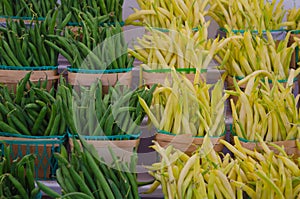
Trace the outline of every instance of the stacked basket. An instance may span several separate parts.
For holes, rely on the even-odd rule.
[[[69,114],[71,118],[68,122],[69,126],[69,134],[70,138],[77,138],[80,134],[90,143],[94,145],[100,153],[106,154],[110,145],[115,151],[116,149],[119,156],[126,158],[135,150],[138,145],[140,132],[137,126],[143,120],[143,113],[135,114],[136,110],[132,108],[137,106],[137,100],[133,101],[133,96],[137,97],[137,93],[144,91],[143,93],[148,95],[148,91],[141,87],[140,90],[131,91],[132,71],[134,58],[128,55],[127,48],[123,31],[122,11],[123,1],[77,1],[61,1],[60,12],[60,17],[66,22],[66,26],[60,36],[54,35],[49,36],[53,48],[57,49],[61,55],[67,59],[70,64],[67,69],[68,71],[68,80],[66,86],[69,94],[67,97],[69,101]],[[116,101],[122,99],[124,100],[121,104]],[[119,108],[124,111],[116,112]],[[71,139],[71,146],[75,140]],[[123,99],[124,95],[128,98]]]
[[[286,198],[299,198],[299,184],[283,180],[286,173],[291,180],[300,174],[299,163],[300,165],[299,152],[300,146],[298,121],[299,95],[294,96],[294,85],[300,70],[291,69],[291,57],[299,41],[288,44],[291,33],[282,29],[289,24],[283,22],[285,11],[282,1],[247,0],[229,1],[212,0],[206,1],[210,6],[208,13],[222,28],[226,42],[222,45],[214,58],[228,77],[230,85],[224,96],[216,94],[217,83],[209,96],[198,93],[203,87],[204,83],[195,81],[193,85],[179,86],[188,82],[173,75],[173,81],[165,83],[164,87],[156,89],[151,107],[144,107],[154,126],[160,130],[159,138],[152,147],[160,156],[160,160],[148,168],[150,174],[156,179],[149,190],[150,192],[161,186],[164,197],[173,198],[261,198],[267,197]],[[186,143],[191,143],[192,137],[184,135],[181,131],[190,132],[202,132],[201,126],[195,131],[191,124],[191,117],[198,109],[194,102],[197,98],[201,113],[197,115],[207,134],[220,132],[213,131],[223,125],[213,114],[221,115],[222,111],[221,104],[229,96],[232,113],[231,139],[232,145],[220,138],[219,143],[225,146],[232,154],[219,154],[212,149],[216,141],[205,136],[201,147],[191,152],[186,150]],[[175,13],[183,19],[188,19],[191,15],[185,14],[185,10],[193,11],[187,7],[193,4],[193,8],[198,8],[198,0],[192,2],[174,1],[170,4],[164,1],[148,3],[144,1],[138,1],[141,8],[149,6],[146,10],[136,11],[132,16],[133,20],[140,18],[149,23],[160,24],[168,24],[168,17]],[[147,63],[146,55],[159,54],[154,51],[147,53],[140,48],[135,48],[137,52],[136,57]],[[165,134],[170,137],[170,132],[182,134],[176,138],[162,141],[161,134]],[[152,49],[153,47],[149,35],[146,35],[144,40],[137,41]],[[202,115],[203,110],[211,110],[216,108],[219,112],[210,112],[206,115]],[[174,2],[178,3],[170,13],[166,12]],[[188,90],[194,90],[187,97],[183,97]],[[184,112],[185,107],[189,107],[191,112]],[[216,122],[211,127],[207,121]],[[182,152],[189,152],[190,158]],[[214,99],[220,103],[214,104]],[[168,39],[162,34],[161,38]],[[210,114],[212,118],[205,118]]]
[[[277,99],[272,98],[274,91],[278,92],[277,98],[282,104],[286,99],[278,96],[286,90],[294,101],[294,96],[292,90],[295,86],[294,82],[297,80],[298,73],[291,69],[291,61],[293,53],[298,44],[295,42],[289,45],[290,33],[282,29],[287,24],[282,21],[286,10],[282,7],[283,1],[277,3],[273,2],[266,2],[262,7],[257,3],[251,3],[247,1],[234,1],[229,5],[215,1],[211,10],[210,14],[218,23],[227,32],[226,37],[230,37],[237,36],[232,40],[217,54],[216,59],[221,66],[219,67],[225,70],[228,75],[227,80],[227,88],[234,91],[228,91],[233,101],[230,100],[233,120],[233,134],[238,136],[246,142],[254,142],[259,140],[254,134],[268,129],[272,132],[271,125],[273,125],[273,136],[269,134],[265,138],[266,132],[260,134],[263,140],[268,142],[273,141],[295,140],[298,136],[286,136],[290,128],[278,130],[283,136],[278,136],[275,132],[276,125],[272,124],[272,120],[281,121],[280,126],[292,122],[290,118],[281,119],[286,112],[282,110],[280,118],[274,117],[276,116],[268,113],[279,111],[255,107],[265,104],[266,96],[270,97],[273,104]],[[264,109],[267,113],[265,117],[256,115],[249,116],[253,113],[259,110],[262,114]],[[297,157],[297,151],[287,149],[288,153],[293,154]],[[253,145],[249,149],[253,150],[255,143],[244,145],[247,146]],[[268,125],[264,122],[269,119]],[[243,121],[247,117],[247,122]],[[268,104],[269,108],[273,105]],[[290,145],[287,143],[282,145]],[[247,107],[247,110],[242,110]]]
[[[196,69],[200,70],[204,80],[207,68],[218,47],[218,42],[211,43],[212,41],[208,39],[207,30],[209,23],[205,21],[205,10],[208,5],[207,1],[196,1],[193,9],[193,3],[189,2],[184,3],[185,8],[182,13],[175,8],[173,13],[172,7],[176,7],[179,2],[173,1],[170,6],[166,6],[164,2],[157,2],[152,4],[143,0],[138,1],[141,10],[135,9],[135,13],[131,14],[126,20],[124,24],[139,25],[146,27],[146,31],[142,38],[136,40],[130,53],[143,63],[141,69],[142,84],[152,85],[154,83],[164,83],[166,80],[171,81],[171,68],[173,67],[180,73],[185,74],[192,82],[194,77]],[[182,14],[187,17],[185,19],[181,18]]]
[[[59,119],[55,119],[58,113],[61,111],[57,97],[60,95],[56,93],[58,76],[57,72],[58,64],[57,58],[59,53],[46,43],[49,34],[60,34],[56,28],[56,16],[58,12],[56,9],[56,2],[52,1],[47,3],[34,1],[30,2],[34,5],[34,9],[27,9],[29,2],[7,2],[3,1],[4,5],[2,6],[1,15],[5,15],[5,27],[1,28],[1,90],[1,138],[4,142],[1,146],[2,152],[5,145],[9,145],[11,155],[11,159],[19,158],[27,154],[32,153],[36,154],[34,173],[35,178],[44,179],[54,178],[57,165],[52,153],[59,151],[62,144],[63,144],[66,131],[66,125],[63,125]],[[56,120],[55,126],[49,122]],[[30,20],[24,21],[25,18]]]
[[[135,12],[126,19],[125,24],[138,25],[143,25],[146,29],[145,33],[141,38],[137,38],[130,52],[135,58],[142,62],[140,69],[141,85],[148,85],[159,84],[154,94],[151,106],[147,106],[141,98],[140,101],[149,118],[156,129],[156,134],[155,138],[162,146],[166,147],[169,145],[175,146],[190,155],[202,144],[204,135],[208,134],[214,140],[215,150],[222,151],[223,147],[219,144],[219,140],[225,137],[224,107],[225,97],[222,97],[222,82],[220,81],[214,86],[214,90],[211,95],[209,91],[213,85],[206,84],[206,74],[208,66],[217,52],[229,41],[225,39],[221,40],[217,39],[213,40],[208,38],[208,27],[210,23],[206,21],[204,17],[208,13],[204,10],[208,7],[208,1],[172,1],[169,6],[163,1],[158,1],[151,3],[144,0],[138,0],[140,10],[134,9]],[[177,9],[178,4],[183,6],[183,10]],[[218,110],[214,109],[218,105]]]
[[[293,52],[300,44],[299,38],[290,36],[298,31],[298,12],[295,8],[289,12],[287,23],[282,21],[284,13],[283,1],[219,0],[137,0],[141,9],[133,9],[133,13],[123,23],[122,18],[123,0],[61,0],[59,5],[54,1],[20,0],[2,0],[0,4],[0,15],[5,15],[5,27],[0,27],[0,77],[3,81],[0,87],[0,198],[40,198],[40,191],[52,198],[140,198],[136,170],[137,147],[149,147],[139,144],[142,124],[154,126],[155,139],[151,147],[160,157],[153,165],[145,167],[154,178],[153,185],[144,193],[150,193],[160,186],[166,198],[300,198],[300,147],[299,106],[300,94],[295,94],[294,85],[300,71],[296,66],[297,61],[291,61]],[[137,38],[130,50],[125,40],[123,24],[143,26],[146,30],[141,38]],[[215,60],[224,75],[213,84],[208,83],[207,73],[208,67]],[[141,84],[132,90],[132,70],[134,58],[142,62],[140,69]],[[220,38],[208,39],[208,29],[210,22],[205,20],[206,15],[211,17],[222,27],[218,32]],[[57,74],[59,53],[68,60],[68,79]],[[59,184],[62,194],[57,193],[33,178],[38,180],[53,179]],[[232,119],[230,133],[226,127],[226,119]],[[226,114],[226,100],[230,105],[232,115]],[[281,31],[284,26],[293,31]],[[228,86],[224,92],[225,78]]]

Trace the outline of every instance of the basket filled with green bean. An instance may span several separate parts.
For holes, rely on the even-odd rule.
[[[19,17],[29,17],[27,18],[34,17],[39,18],[46,17],[47,13],[51,10],[55,9],[58,5],[58,1],[56,0],[38,1],[40,0],[2,0],[0,3],[0,16],[7,17],[12,17],[12,16],[16,18]]]
[[[119,84],[109,87],[109,92],[106,94],[103,93],[101,80],[99,80],[88,87],[81,86],[79,90],[73,90],[72,94],[67,99],[71,99],[69,111],[67,114],[69,123],[70,137],[78,138],[78,135],[83,136],[88,142],[93,144],[101,153],[110,146],[116,149],[120,149],[124,151],[132,151],[137,148],[139,141],[139,137],[141,133],[140,125],[145,115],[145,113],[139,103],[138,98],[140,97],[144,99],[149,103],[151,102],[152,96],[156,86],[149,88],[145,86],[132,90]],[[70,144],[72,145],[72,138]]]
[[[9,147],[3,147],[0,151],[1,154],[0,159],[0,164],[1,172],[0,170],[1,181],[0,192],[2,198],[25,198],[40,199],[42,198],[42,194],[39,188],[35,186],[34,172],[34,168],[32,166],[36,157],[35,155],[31,154],[26,155],[20,158],[12,159],[10,157],[10,152],[11,152]]]
[[[89,18],[98,18],[99,22],[98,24],[100,25],[104,23],[113,23],[115,19],[119,22],[122,22],[122,17],[123,5],[124,1],[122,0],[92,0],[94,1],[86,0],[61,0],[61,7],[60,5],[59,9],[61,12],[62,18],[68,18],[69,20],[68,26],[71,28],[73,27],[73,28],[77,29],[76,27],[80,26],[82,21],[82,17],[77,13],[80,12],[86,13]]]
[[[57,160],[53,157],[53,153],[60,152],[61,148],[65,141],[65,136],[38,136],[12,135],[9,133],[0,133],[1,144],[0,145],[0,149],[3,149],[4,147],[8,147],[10,152],[9,155],[10,159],[18,159],[30,154],[34,154],[36,156],[33,167],[34,168],[33,175],[35,179],[46,180],[54,179],[56,174],[55,174],[57,167]]]
[[[38,83],[47,81],[47,90],[51,89],[52,85],[57,83],[58,76],[57,72],[58,60],[58,52],[50,46],[45,43],[49,34],[60,34],[60,31],[54,29],[61,25],[56,25],[56,16],[59,11],[55,11],[48,14],[44,21],[36,21],[28,27],[25,24],[23,20],[16,21],[10,18],[7,18],[7,28],[0,28],[0,48],[1,52],[0,59],[1,71],[0,82],[7,85],[12,89],[16,90],[16,85],[28,72],[32,72],[31,78],[31,82]]]
[[[48,92],[46,89],[47,82],[40,84],[34,84],[29,80],[31,73],[28,73],[17,85],[16,93],[9,90],[7,86],[1,84],[0,93],[0,139],[11,147],[11,157],[14,158],[21,157],[27,154],[32,153],[36,154],[37,158],[35,166],[35,178],[47,179],[52,176],[49,174],[54,174],[55,162],[52,156],[53,151],[60,150],[60,146],[64,143],[64,138],[66,134],[67,126],[67,122],[63,116],[67,106],[65,102],[65,93],[62,93],[62,85],[58,85],[57,92],[53,86]]]
[[[76,32],[72,31],[68,28],[65,28],[63,32],[63,36],[54,35],[50,35],[50,41],[46,42],[59,52],[60,54],[67,59],[70,64],[68,68],[68,80],[71,85],[80,85],[87,86],[99,79],[103,81],[103,86],[115,85],[119,81],[124,85],[131,86],[132,73],[131,72],[134,58],[128,55],[127,47],[121,25],[117,22],[113,25],[106,24],[100,27],[99,26],[99,20],[96,18],[89,18],[87,13],[79,12],[78,15],[82,17],[81,26]]]
[[[130,160],[128,163],[123,161],[124,160],[111,150],[109,156],[113,159],[111,163],[105,161],[102,154],[98,155],[95,148],[83,139],[80,139],[80,143],[75,142],[75,146],[71,148],[71,159],[68,158],[65,153],[55,153],[55,157],[58,159],[59,165],[57,172],[57,181],[62,189],[62,195],[55,192],[50,188],[40,183],[37,183],[41,189],[48,197],[55,198],[65,198],[71,196],[75,198],[108,198],[112,199],[117,198],[129,198],[138,199],[140,198],[138,188],[136,167],[137,161],[137,153],[131,153]]]

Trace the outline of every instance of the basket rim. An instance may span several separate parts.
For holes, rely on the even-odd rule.
[[[82,27],[83,25],[83,23],[81,22],[68,22],[67,25],[68,26],[78,27]],[[100,23],[99,26],[100,27],[105,27],[105,25],[111,26],[115,26],[117,24],[114,22],[102,22],[104,23]],[[123,21],[121,21],[117,23],[122,27],[125,26],[125,22]]]
[[[244,138],[238,136],[233,130],[233,124],[230,124],[230,134],[234,136],[237,136],[240,141],[247,143],[259,143],[259,141],[252,140],[248,140]],[[276,141],[274,142],[278,142],[291,141],[295,141],[298,139],[290,139],[292,140],[288,140]]]
[[[32,17],[28,16],[21,16],[23,17],[19,16],[14,16],[0,15],[0,18],[10,19],[14,19],[29,20],[34,20],[43,21],[47,18],[43,17],[38,17],[30,16]]]
[[[69,67],[71,66],[67,67],[68,72],[76,73],[91,74],[104,74],[117,73],[121,73],[128,72],[132,71],[133,67],[128,68],[116,69],[99,70],[85,69],[75,68],[71,68]]]
[[[58,66],[12,66],[0,65],[0,69],[3,70],[24,70],[22,71],[27,70],[33,71],[46,70],[57,70],[58,68]]]
[[[172,71],[172,69],[171,68],[167,69],[150,69],[152,70],[144,69],[145,68],[141,69],[145,72],[152,73],[167,73]],[[196,73],[196,68],[176,68],[178,69],[174,69],[178,72]],[[207,71],[207,69],[201,69],[200,72],[202,73],[206,73]]]
[[[0,132],[0,136],[7,137],[23,138],[34,139],[63,139],[66,137],[66,133],[65,135],[49,136],[33,136],[18,134],[14,134],[6,132]]]
[[[119,135],[103,136],[95,136],[81,135],[81,137],[82,137],[87,140],[109,141],[113,141],[118,140],[118,141],[123,140],[136,140],[140,138],[141,133],[137,134],[129,134]],[[72,139],[73,138],[79,139],[78,138],[79,136],[77,135],[71,134],[73,133],[68,132],[68,137]]]
[[[156,130],[157,133],[163,134],[167,135],[176,136],[176,134],[162,130]],[[222,137],[226,135],[226,128],[223,133],[221,135],[217,136],[208,136],[211,138],[218,138]],[[191,136],[194,138],[203,138],[206,136]],[[186,135],[184,134],[179,134],[182,135]]]
[[[300,30],[287,30],[293,34],[299,34],[300,32]]]
[[[236,78],[238,80],[242,80],[246,77],[242,76],[239,76],[229,75],[228,76],[232,78]],[[289,80],[287,79],[278,79],[277,81],[280,83],[285,83]],[[293,83],[295,83],[298,79],[298,77],[296,77],[293,79]],[[268,82],[271,83],[272,83],[272,80],[268,79]],[[265,81],[262,77],[261,81]]]
[[[166,28],[154,27],[150,27],[150,29],[152,29],[162,32],[167,33],[174,30]],[[198,32],[199,31],[199,27],[195,27],[193,28],[192,29],[193,32]]]
[[[242,30],[235,29],[231,29],[232,32],[236,34],[239,33],[243,33],[247,31],[250,31],[252,33],[259,33],[259,31],[257,30],[252,30],[248,29],[250,30],[246,29]],[[262,33],[266,33],[268,31],[272,33],[279,32],[286,32],[287,30],[283,28],[279,28],[281,29],[267,30],[263,30]],[[220,27],[219,30],[227,33],[228,32],[227,29],[223,28],[225,27]]]

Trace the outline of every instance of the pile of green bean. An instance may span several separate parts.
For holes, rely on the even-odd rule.
[[[62,189],[62,197],[51,189],[39,183],[39,186],[44,193],[53,198],[68,197],[76,199],[92,199],[107,198],[111,199],[128,198],[136,199],[139,198],[137,178],[135,170],[136,164],[136,156],[135,152],[131,157],[131,160],[129,164],[119,159],[110,147],[109,147],[113,161],[111,165],[103,161],[103,158],[99,156],[94,146],[89,144],[84,140],[80,138],[80,144],[74,139],[74,146],[70,155],[70,162],[65,153],[55,153],[54,155],[57,159],[59,163],[59,167],[56,172],[57,181]]]
[[[30,198],[35,199],[40,193],[40,189],[37,187],[35,187],[34,170],[34,163],[35,155],[31,154],[26,155],[19,159],[11,160],[10,151],[10,146],[4,146],[3,156],[0,156],[0,194],[1,198],[17,198],[28,199]],[[1,154],[1,149],[0,152]]]
[[[58,5],[58,4],[57,0],[1,0],[0,3],[0,15],[5,16],[9,16],[30,17],[45,17],[49,11],[55,9]]]
[[[114,86],[110,86],[108,94],[103,94],[101,80],[92,84],[89,88],[85,87],[81,87],[80,91],[73,91],[73,96],[69,96],[68,98],[73,100],[68,115],[73,114],[68,118],[73,118],[70,125],[72,133],[84,135],[95,136],[127,135],[126,134],[132,135],[140,133],[139,125],[140,125],[145,115],[145,113],[138,100],[139,96],[145,100],[148,105],[150,105],[156,85],[154,85],[149,89],[145,86],[132,90],[125,86],[118,84]]]
[[[69,62],[72,68],[89,69],[103,70],[110,69],[114,69],[131,68],[134,60],[134,58],[128,56],[128,46],[125,40],[123,31],[121,26],[118,22],[114,25],[104,25],[99,28],[99,19],[94,17],[89,13],[81,12],[77,10],[78,14],[82,19],[80,27],[76,27],[75,31],[66,26],[63,36],[55,35],[48,35],[47,39],[45,42],[54,49],[60,52]]]
[[[25,24],[23,20],[14,20],[9,18],[7,19],[6,28],[0,28],[0,64],[7,66],[58,66],[58,52],[50,46],[45,43],[48,34],[60,34],[67,21],[63,21],[56,25],[58,12],[57,10],[48,12],[45,21],[39,21],[33,20],[29,26]]]
[[[29,79],[32,73],[28,73],[18,84],[15,92],[9,90],[7,86],[1,85],[0,92],[0,131],[9,133],[33,136],[51,136],[62,135],[66,132],[67,124],[64,115],[64,110],[68,109],[65,98],[68,94],[63,92],[70,90],[63,90],[60,84],[56,93],[54,86],[48,92],[46,88],[48,81],[40,81],[36,84],[32,83]]]
[[[73,11],[71,11],[72,15],[70,19],[70,22],[80,23],[82,19],[78,15],[78,13],[74,12],[74,9],[80,10],[85,13],[89,13],[94,17],[99,17],[102,19],[102,23],[113,22],[115,18],[116,19],[120,22],[122,21],[122,16],[123,4],[124,0],[61,0],[61,5],[59,9],[60,9],[62,13],[62,17],[65,18],[70,12],[70,8],[73,8]]]

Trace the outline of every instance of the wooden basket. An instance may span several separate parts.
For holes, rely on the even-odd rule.
[[[57,162],[53,155],[54,152],[60,152],[60,148],[64,142],[64,136],[45,136],[45,139],[41,136],[37,137],[33,136],[22,136],[20,135],[11,137],[5,133],[1,133],[0,139],[1,141],[0,146],[0,150],[5,144],[5,146],[9,145],[10,148],[11,160],[13,160],[19,157],[23,157],[24,155],[32,153],[37,156],[34,163],[35,167],[34,172],[34,177],[37,179],[47,180],[55,178],[57,166]],[[4,144],[3,146],[2,141]]]
[[[234,83],[234,79],[233,76],[228,75],[226,78],[226,82],[227,86],[226,89],[229,90],[233,90],[235,91]],[[230,96],[228,100],[233,99],[234,103],[236,104],[236,103],[238,99],[238,97],[236,96]],[[239,86],[239,88],[243,91],[244,91],[247,85],[246,83],[244,84]],[[293,80],[293,84],[292,88],[295,89],[296,84],[295,84],[298,80],[298,78],[296,78]],[[286,84],[286,80],[280,80],[280,82],[282,82],[285,87]],[[239,77],[235,79],[237,80],[235,81],[239,82],[241,78]],[[272,83],[268,83],[270,84],[270,87],[272,87]]]
[[[31,19],[30,21],[30,17],[20,17],[12,16],[14,17],[8,16],[10,17],[0,17],[0,23],[4,25],[1,27],[6,27],[7,20],[12,20],[16,21],[23,20],[24,24],[26,25],[30,25],[31,23],[35,24],[32,22],[37,20],[35,19]]]
[[[189,155],[191,155],[202,145],[204,138],[202,137],[193,137],[192,135],[188,134],[183,134],[179,135],[162,133],[157,132],[155,136],[155,140],[161,145],[159,146],[166,147],[173,144],[174,148],[178,149],[184,152]],[[224,146],[223,144],[220,144],[219,140],[224,140],[225,138],[225,134],[224,134],[219,137],[211,137],[210,139],[213,145],[214,145],[214,149],[216,152],[220,152],[223,150]]]
[[[287,32],[286,34],[286,30],[282,29],[277,29],[279,30],[273,30],[272,29],[271,34],[275,42],[276,46],[278,46],[280,42],[281,41],[285,39]],[[223,38],[227,38],[227,29],[226,29],[222,27],[218,29],[216,34],[216,38],[218,37]],[[245,31],[248,31],[246,30],[234,30],[234,29],[230,31],[235,34],[244,34]],[[256,30],[251,30],[251,33],[254,34],[258,34],[258,31]],[[266,38],[267,38],[267,36],[266,31],[263,31],[263,37]]]
[[[133,139],[129,139],[127,140],[123,139],[119,139],[120,136],[109,136],[109,138],[105,139],[105,136],[84,136],[85,141],[89,144],[91,144],[95,147],[98,152],[99,156],[104,158],[105,163],[112,163],[111,153],[110,155],[109,147],[111,148],[113,152],[123,160],[129,163],[133,152],[135,152],[138,147],[139,143],[139,136],[138,136]],[[81,146],[80,140],[77,139],[71,135],[70,136],[69,143],[71,148],[73,148],[73,143],[75,139]],[[112,139],[112,137],[116,137],[118,139]]]
[[[126,86],[131,87],[132,79],[132,72],[131,70],[127,72],[105,73],[86,73],[74,72],[68,71],[68,81],[71,85],[75,87],[78,86],[89,86],[95,82],[100,79],[102,82],[103,90],[104,94],[108,92],[108,87],[110,86],[114,86],[118,82],[122,85]]]
[[[172,83],[172,79],[171,70],[165,69],[167,70],[164,69],[160,70],[142,70],[142,84],[151,86],[158,83],[163,85],[166,81]],[[180,69],[176,72],[182,73],[192,82],[194,82],[195,74],[195,69],[190,69],[180,70]],[[200,78],[203,80],[207,79],[206,78],[206,70],[202,70],[204,71],[201,71]]]
[[[298,45],[292,55],[290,67],[296,69],[298,68],[297,62],[298,64],[299,60],[299,47]],[[300,38],[300,34],[299,30],[297,31],[292,31],[291,35],[290,36],[288,45],[291,46],[294,41],[294,37]],[[298,78],[298,93],[300,90],[300,78]]]
[[[36,83],[39,81],[44,82],[47,78],[48,83],[47,84],[47,90],[51,90],[52,86],[56,84],[58,79],[59,78],[57,69],[49,70],[35,70],[35,67],[32,67],[32,70],[12,70],[0,69],[0,83],[7,85],[9,89],[14,90],[16,90],[16,86],[20,80],[24,78],[27,73],[32,72],[30,79],[31,82]]]
[[[283,146],[286,153],[289,155],[293,156],[294,157],[292,158],[296,160],[299,156],[300,158],[300,151],[297,147],[296,142],[296,140],[285,140],[287,141],[282,141],[270,142],[277,145],[281,147]],[[243,147],[252,151],[256,150],[261,151],[263,150],[260,143],[255,141],[248,141],[244,139],[240,138],[239,139],[240,142]],[[272,151],[274,151],[275,154],[279,154],[279,151],[267,143],[267,144]],[[232,136],[232,141],[234,144],[234,140]]]
[[[290,67],[296,69],[297,67],[297,63],[299,60],[298,61],[299,57],[298,58],[299,54],[299,47],[297,46],[294,52],[293,52],[290,64]],[[294,41],[294,37],[300,38],[300,33],[291,33],[289,40],[288,46],[289,44],[289,46],[293,44],[291,43],[294,43],[295,39]]]

